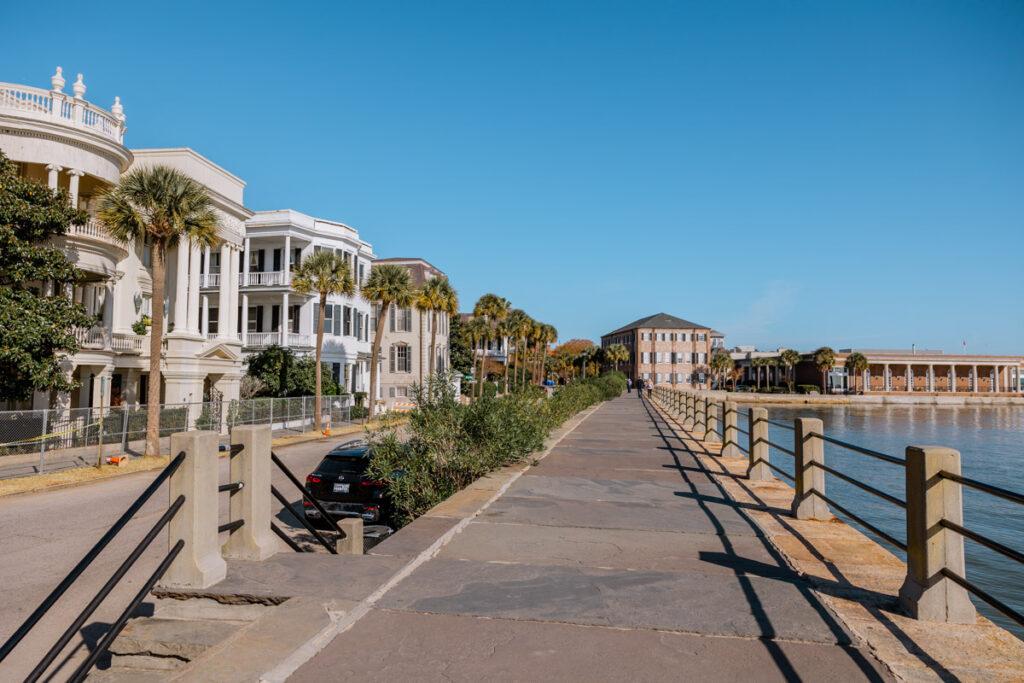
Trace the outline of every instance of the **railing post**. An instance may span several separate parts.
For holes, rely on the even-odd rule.
[[[718,409],[717,402],[712,399],[705,398],[704,401],[706,421],[706,428],[703,440],[705,442],[719,442],[720,438],[717,432],[718,424]]]
[[[694,425],[694,417],[695,411],[694,396],[687,392],[685,402],[685,413],[684,426],[688,429],[692,429]]]
[[[271,529],[272,514],[271,495],[271,431],[269,425],[251,425],[236,427],[231,434],[231,441],[242,446],[241,451],[230,458],[230,482],[241,482],[243,488],[230,494],[229,509],[229,521],[242,520],[244,524],[230,534],[228,541],[223,547],[223,555],[228,558],[261,561],[275,554],[279,548],[279,544]]]
[[[771,469],[766,465],[769,461],[767,408],[751,408],[748,441],[748,454],[749,460],[748,479],[754,481],[768,481],[772,479]]]
[[[962,489],[961,484],[938,475],[943,471],[959,475],[961,471],[960,454],[957,450],[936,446],[908,446],[906,452],[907,575],[899,593],[900,603],[913,618],[926,621],[970,624],[976,621],[976,611],[965,589],[941,574],[944,568],[966,579],[963,536],[940,525],[943,519],[959,525],[963,525]]]
[[[806,519],[826,521],[832,518],[826,503],[816,494],[825,492],[825,472],[814,464],[824,464],[824,442],[818,435],[824,434],[822,420],[815,418],[796,418],[794,422],[794,466],[795,494],[792,506],[792,515],[798,519]]]
[[[727,401],[723,403],[724,418],[723,441],[723,447],[721,453],[723,457],[739,457],[740,453],[738,445],[737,414],[737,405],[735,402]]]
[[[706,399],[702,396],[697,396],[695,400],[696,404],[695,427],[705,431],[707,427],[707,422],[706,418],[707,406]]]
[[[336,548],[338,554],[344,554],[363,555],[363,520],[360,518],[346,518],[338,521],[338,525],[345,535],[337,541]]]
[[[218,477],[218,436],[216,432],[203,430],[171,434],[170,447],[172,456],[184,451],[185,459],[168,481],[170,501],[176,500],[180,494],[185,496],[184,504],[168,524],[168,543],[170,548],[180,539],[184,541],[184,546],[161,580],[161,585],[168,587],[193,588],[206,588],[222,580],[226,574],[226,564],[220,552],[218,528],[219,524]]]

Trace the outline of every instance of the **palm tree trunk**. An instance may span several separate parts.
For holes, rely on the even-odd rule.
[[[378,317],[377,324],[372,345],[370,364],[370,394],[368,398],[368,418],[372,418],[374,413],[377,389],[378,373],[378,360],[387,316],[386,312],[390,306],[391,302],[385,302],[381,301],[381,311]]]
[[[436,353],[436,334],[438,322],[437,311],[432,311],[432,323],[430,349],[430,376],[433,377],[435,373]]]
[[[160,453],[160,414],[161,362],[164,320],[164,306],[166,267],[166,246],[162,243],[154,243],[152,250],[152,320],[150,346],[149,379],[147,395],[147,421],[145,455],[157,457]],[[226,324],[226,310],[221,315],[220,325]]]
[[[421,309],[419,319],[419,334],[418,338],[419,356],[419,383],[422,388],[423,385],[423,343],[422,345],[423,337],[423,320],[424,312]]]
[[[519,380],[519,358],[521,351],[519,344],[519,340],[517,337],[516,342],[516,347],[514,360],[513,379],[514,383],[518,384]]]
[[[316,362],[315,375],[314,418],[314,425],[317,432],[321,432],[322,402],[322,362],[321,364],[325,314],[327,295],[327,291],[321,291],[320,294],[318,314],[318,328],[316,332],[316,345],[315,358]]]

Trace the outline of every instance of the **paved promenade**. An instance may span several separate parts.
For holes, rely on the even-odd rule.
[[[602,405],[443,546],[372,603],[372,607],[295,672],[291,680],[320,681],[356,677],[378,680],[502,679],[507,680],[889,680],[885,671],[813,595],[808,585],[790,570],[742,509],[735,504],[648,404],[633,393]],[[443,525],[442,518],[422,519],[373,551],[384,554],[415,526]]]

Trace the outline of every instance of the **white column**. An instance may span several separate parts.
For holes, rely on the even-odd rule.
[[[231,260],[229,243],[225,242],[221,244],[220,253],[220,273],[218,310],[218,337],[224,338],[229,336],[228,331],[230,328],[230,316],[229,312],[230,302],[230,275],[231,271],[230,266]]]
[[[202,295],[201,333],[205,337],[207,337],[209,333],[209,297],[206,295]],[[209,253],[209,249],[207,249],[207,256]],[[208,262],[208,255],[207,257],[207,264]]]
[[[183,241],[178,243],[176,251],[176,274],[174,292],[174,298],[173,321],[176,333],[181,334],[187,330],[188,269],[188,245]]]
[[[993,379],[992,386],[992,392],[995,393],[999,391],[1000,380],[999,379],[999,367],[994,365],[992,375]]]
[[[284,249],[283,268],[284,271],[283,280],[286,285],[290,285],[291,281],[290,262],[290,254],[291,248],[290,239],[290,235],[286,234],[285,237]]]
[[[906,378],[907,386],[906,391],[911,392],[913,391],[913,383],[914,379],[912,365],[908,363],[906,370]]]
[[[70,205],[74,208],[78,208],[79,185],[81,176],[83,176],[85,172],[71,168],[68,172],[69,176],[69,185]]]
[[[248,295],[245,293],[241,293],[241,341],[243,346],[247,345],[248,324],[249,320],[248,315]]]
[[[200,288],[200,251],[198,243],[190,240],[189,261],[188,293],[187,328],[190,333],[195,334],[199,333],[199,324],[200,302],[199,298]]]
[[[934,392],[935,388],[934,365],[930,364],[928,366],[927,387],[929,392]]]
[[[238,248],[231,248],[231,273],[229,289],[231,301],[231,315],[232,325],[230,329],[230,335],[232,339],[238,339],[238,333],[237,331],[239,324],[238,310],[239,306],[239,274],[240,256]]]
[[[284,348],[289,346],[289,337],[288,333],[289,325],[289,315],[288,311],[289,305],[289,293],[285,291],[282,295],[281,328],[281,344]]]
[[[248,274],[250,271],[250,238],[246,237],[244,240],[243,261],[242,274],[243,282],[248,283]]]
[[[977,365],[973,365],[971,370],[972,374],[972,378],[971,391],[976,392],[980,391],[980,385],[979,381]]]
[[[208,276],[211,272],[211,249],[209,245],[206,245],[204,249],[204,268],[202,285],[207,286],[209,280]]]
[[[111,331],[113,327],[114,299],[113,292],[113,282],[106,282],[103,286],[104,297],[102,307],[102,325],[106,331]]]
[[[955,393],[956,391],[957,380],[956,365],[949,365],[950,387],[950,391]]]
[[[48,187],[54,191],[58,189],[59,172],[64,168],[55,164],[50,164],[45,167],[48,172]]]
[[[887,392],[890,388],[890,369],[887,363],[883,365],[883,390]]]

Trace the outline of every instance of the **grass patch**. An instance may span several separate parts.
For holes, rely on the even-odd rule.
[[[104,465],[99,468],[93,467],[77,467],[59,471],[8,479],[0,480],[0,496],[19,494],[82,484],[128,474],[162,468],[168,464],[169,460],[168,456],[131,458],[122,466]]]

